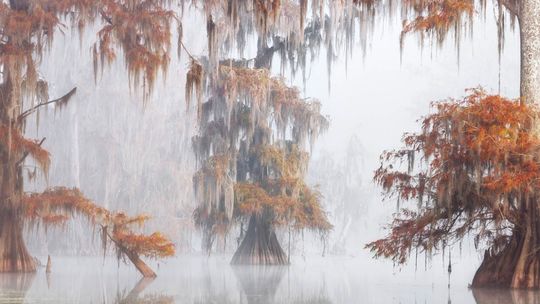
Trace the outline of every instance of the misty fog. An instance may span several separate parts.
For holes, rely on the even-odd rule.
[[[87,28],[83,34],[70,30],[56,36],[52,47],[41,63],[41,77],[49,80],[49,94],[53,99],[76,87],[78,91],[66,107],[59,109],[53,105],[43,109],[26,124],[25,136],[46,139],[43,145],[51,154],[51,165],[47,176],[29,180],[36,171],[29,167],[25,174],[25,191],[39,191],[52,186],[78,187],[90,199],[107,208],[133,214],[145,213],[151,216],[143,231],[160,231],[173,240],[177,253],[173,258],[149,262],[159,275],[154,281],[141,279],[133,268],[115,260],[113,249],[104,255],[95,232],[82,217],[56,228],[26,227],[25,234],[29,250],[44,266],[50,254],[53,272],[46,274],[42,266],[35,275],[0,274],[0,303],[512,303],[537,303],[540,299],[536,293],[471,291],[468,287],[483,255],[468,238],[433,256],[418,255],[405,265],[394,265],[391,260],[373,259],[365,244],[384,236],[397,206],[396,201],[382,199],[381,190],[372,180],[382,151],[400,147],[403,133],[419,130],[418,118],[430,113],[429,102],[466,95],[465,89],[481,86],[490,93],[516,98],[519,94],[519,36],[517,31],[506,30],[504,48],[499,56],[496,23],[492,5],[487,5],[486,14],[475,14],[474,30],[457,45],[450,37],[440,48],[427,41],[422,46],[414,35],[406,38],[403,50],[399,47],[401,21],[398,15],[381,20],[369,34],[366,46],[356,42],[352,55],[339,50],[329,72],[325,54],[308,63],[305,82],[300,72],[293,76],[288,68],[280,69],[278,55],[274,56],[273,75],[283,74],[287,83],[299,87],[303,96],[315,98],[322,102],[321,113],[329,117],[330,127],[315,143],[311,150],[307,182],[323,194],[322,205],[333,227],[326,237],[308,230],[290,235],[285,229],[277,230],[277,236],[284,250],[291,253],[291,266],[253,268],[228,265],[240,241],[240,228],[235,227],[222,239],[217,239],[210,255],[202,251],[202,232],[194,225],[193,212],[197,206],[192,179],[197,169],[191,138],[198,133],[196,107],[185,103],[185,85],[189,56],[172,56],[166,77],[159,77],[151,96],[144,102],[139,88],[131,87],[121,58],[94,75],[91,46],[95,39],[96,26]],[[185,30],[183,39],[193,55],[208,52],[205,31]],[[183,18],[185,26],[202,29],[206,26],[200,16],[188,10]],[[252,40],[247,46],[245,59],[256,51]]]

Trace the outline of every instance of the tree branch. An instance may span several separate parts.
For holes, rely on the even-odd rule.
[[[113,25],[112,18],[106,15],[106,14],[103,10],[102,8],[100,11],[100,14],[105,21],[111,25]]]
[[[26,150],[23,155],[19,161],[17,161],[16,166],[18,166],[22,163],[23,163],[26,158],[29,154],[28,150],[27,152]],[[38,146],[41,146],[45,140],[46,138],[45,136],[38,144]]]
[[[181,40],[180,42],[181,46],[187,54],[192,60],[196,60],[194,56],[189,52],[185,45]]]
[[[59,98],[45,102],[40,103],[37,105],[25,111],[21,114],[19,116],[17,119],[18,122],[20,122],[26,118],[28,116],[33,113],[39,108],[43,106],[55,103],[65,103],[76,93],[77,87],[75,87],[63,96]]]

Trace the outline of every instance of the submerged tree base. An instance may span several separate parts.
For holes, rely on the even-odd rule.
[[[512,236],[510,241],[502,251],[496,254],[491,254],[489,250],[485,252],[483,261],[473,278],[472,287],[477,288],[489,287],[498,288],[535,289],[540,289],[540,253],[537,248],[540,248],[539,240],[537,236],[536,229],[534,231],[527,229],[525,234],[516,230]]]
[[[250,219],[249,226],[245,237],[234,255],[230,264],[237,265],[289,265],[287,256],[280,245],[271,224],[267,222],[259,216],[253,214]]]
[[[19,273],[36,272],[36,264],[32,256],[29,254],[23,239],[22,230],[22,226],[17,215],[10,211],[4,210],[0,212],[0,272],[17,272]]]
[[[156,273],[136,254],[132,252],[126,251],[124,252],[136,268],[143,276],[145,278],[153,278],[157,277]]]

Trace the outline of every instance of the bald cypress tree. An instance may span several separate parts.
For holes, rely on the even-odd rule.
[[[521,46],[521,64],[520,97],[515,100],[489,94],[479,89],[471,91],[464,99],[443,101],[434,104],[434,114],[426,116],[423,120],[421,133],[404,134],[404,148],[384,153],[381,157],[381,168],[376,172],[375,179],[388,196],[404,200],[418,200],[417,208],[401,210],[390,225],[390,233],[384,238],[367,245],[376,255],[393,259],[397,263],[405,263],[411,254],[419,251],[428,254],[444,249],[467,237],[472,237],[477,247],[487,247],[483,261],[472,282],[474,287],[540,288],[538,241],[538,186],[536,182],[538,150],[537,121],[540,96],[539,84],[540,32],[539,21],[540,1],[496,1],[500,47],[504,38],[505,20],[509,20],[512,27],[519,27]],[[403,34],[414,32],[442,43],[450,31],[454,31],[456,42],[460,39],[460,31],[473,20],[475,11],[483,9],[486,4],[481,1],[415,1],[411,8],[414,18],[404,26]],[[406,169],[398,166],[399,159],[409,164]],[[425,161],[425,165],[419,163],[418,159]]]
[[[0,171],[0,272],[33,272],[36,268],[35,262],[26,249],[22,232],[24,227],[38,222],[48,226],[61,224],[70,218],[71,214],[76,213],[86,216],[90,224],[100,228],[104,249],[110,244],[116,247],[119,258],[127,256],[144,276],[155,276],[154,272],[140,259],[140,255],[155,257],[171,256],[175,251],[171,242],[159,233],[148,235],[136,233],[130,226],[146,222],[147,216],[130,217],[121,212],[112,212],[102,208],[85,198],[77,189],[51,188],[42,193],[24,193],[23,170],[27,158],[31,158],[46,175],[50,162],[49,153],[41,147],[44,140],[32,140],[24,137],[25,121],[31,116],[50,105],[60,108],[67,105],[70,99],[76,92],[76,87],[60,98],[49,99],[47,80],[39,78],[39,63],[65,21],[82,31],[88,23],[98,23],[103,26],[98,33],[93,52],[96,71],[114,60],[120,51],[123,55],[132,85],[142,84],[146,97],[151,90],[159,70],[167,67],[170,30],[173,13],[163,7],[166,1],[85,1],[11,0],[0,4],[0,25],[2,29],[0,44],[0,64],[2,73],[0,81],[0,157],[2,164]]]
[[[218,78],[219,84],[209,100],[201,104],[201,132],[193,140],[200,167],[194,178],[195,191],[201,203],[195,212],[195,221],[202,229],[205,249],[209,251],[216,236],[224,236],[235,222],[246,223],[247,231],[231,263],[236,264],[287,264],[288,260],[276,237],[275,228],[281,226],[296,230],[309,228],[323,232],[331,228],[320,204],[320,195],[305,184],[304,179],[309,158],[303,148],[327,127],[327,120],[319,112],[319,102],[300,99],[298,90],[285,85],[282,79],[270,76],[269,70],[221,65]],[[219,94],[224,91],[232,94]]]

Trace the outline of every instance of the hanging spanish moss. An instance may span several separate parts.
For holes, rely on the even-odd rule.
[[[66,220],[63,214],[47,214],[43,216],[33,213],[29,216],[29,196],[24,193],[23,168],[26,161],[33,158],[46,178],[50,162],[49,153],[41,147],[45,139],[31,140],[24,138],[26,121],[30,115],[36,115],[36,121],[39,125],[39,111],[49,105],[55,105],[56,110],[66,106],[77,89],[72,89],[60,98],[49,100],[48,82],[40,78],[38,67],[44,54],[51,47],[54,36],[64,25],[64,21],[82,32],[88,23],[103,22],[93,49],[95,74],[101,66],[112,62],[118,51],[122,52],[131,83],[137,87],[142,80],[145,97],[151,92],[158,70],[166,70],[168,62],[168,50],[170,43],[170,25],[174,13],[164,7],[166,1],[147,1],[143,3],[134,1],[38,1],[12,0],[0,3],[0,25],[2,29],[0,47],[0,64],[2,68],[0,87],[0,158],[2,165],[0,172],[0,191],[2,199],[0,203],[0,272],[34,272],[37,266],[27,250],[22,235],[24,224],[33,224],[40,218],[45,224],[54,224]],[[137,250],[125,246],[119,238],[111,238],[145,276],[153,274],[139,258]],[[55,188],[40,194],[31,194],[32,211],[48,206],[44,198],[62,188]],[[123,225],[117,226],[117,232],[123,231]],[[162,237],[158,242],[162,244],[168,240]],[[166,250],[169,256],[173,252],[171,247]],[[63,20],[69,14],[69,20]],[[84,213],[88,210],[78,210]]]
[[[327,126],[328,122],[320,113],[320,106],[318,102],[301,98],[297,89],[286,86],[280,78],[272,77],[268,70],[224,63],[219,69],[219,77],[209,86],[210,98],[201,105],[200,132],[192,141],[200,168],[194,177],[194,188],[200,204],[194,214],[197,225],[202,228],[204,250],[210,251],[215,237],[225,235],[232,225],[239,222],[248,222],[248,229],[232,262],[236,264],[284,264],[288,261],[277,239],[274,229],[279,226],[291,226],[297,229],[310,228],[325,231],[331,227],[320,207],[320,196],[307,187],[303,181],[307,166],[308,156],[304,149],[314,144],[315,139]]]
[[[381,157],[381,167],[375,172],[375,181],[382,186],[387,196],[419,201],[417,209],[402,209],[391,224],[389,236],[366,245],[375,255],[390,258],[398,264],[406,263],[413,249],[417,248],[429,256],[433,253],[470,236],[476,248],[486,247],[483,261],[476,273],[472,283],[473,287],[492,287],[537,288],[539,283],[538,224],[538,212],[536,204],[538,193],[537,176],[540,172],[538,165],[538,134],[530,128],[537,116],[539,108],[495,95],[487,95],[481,90],[473,90],[470,95],[459,101],[452,100],[435,104],[436,112],[423,120],[423,131],[418,134],[406,134],[404,138],[405,148],[384,153]],[[409,170],[405,171],[393,166],[397,160],[409,162]],[[418,154],[426,161],[426,165],[419,164],[411,155]],[[451,273],[451,263],[447,270]]]
[[[324,234],[332,228],[321,205],[321,195],[303,182],[309,158],[307,152],[328,125],[317,101],[304,98],[282,78],[288,70],[293,75],[301,72],[305,81],[308,64],[325,51],[330,78],[333,62],[344,49],[346,58],[352,55],[354,45],[359,42],[363,53],[377,18],[400,10],[404,23],[402,39],[409,33],[416,33],[420,43],[429,40],[439,47],[452,35],[457,49],[464,35],[471,30],[474,12],[478,9],[485,10],[486,2],[469,0],[403,1],[399,4],[393,1],[353,0],[336,1],[314,0],[238,0],[184,1],[153,0],[147,1],[13,0],[0,2],[0,66],[0,159],[3,165],[0,174],[0,272],[32,272],[36,266],[22,238],[22,227],[37,225],[62,225],[73,212],[86,216],[93,225],[101,228],[103,238],[115,244],[121,253],[135,264],[144,275],[153,275],[153,271],[145,268],[138,256],[162,257],[172,255],[172,244],[158,233],[147,236],[132,231],[128,224],[144,222],[145,217],[128,217],[123,213],[102,209],[88,200],[76,189],[52,188],[40,193],[25,193],[23,170],[25,163],[33,161],[47,179],[51,156],[42,146],[45,138],[25,139],[26,120],[33,114],[39,126],[39,113],[50,105],[57,109],[67,107],[78,88],[70,88],[55,100],[49,97],[49,82],[39,73],[39,65],[57,34],[72,27],[80,34],[88,27],[97,29],[91,52],[96,84],[103,71],[119,58],[123,61],[131,91],[141,90],[144,103],[151,99],[157,79],[164,78],[169,66],[175,24],[177,29],[178,54],[186,52],[191,62],[186,69],[186,103],[195,98],[200,130],[193,143],[199,169],[193,179],[199,205],[194,214],[197,225],[203,230],[205,249],[210,253],[216,237],[224,237],[234,225],[241,223],[248,227],[233,261],[240,264],[284,264],[288,259],[280,246],[276,231],[280,229],[297,230],[312,229]],[[519,197],[506,197],[506,203],[517,200],[531,211],[528,217],[519,215],[528,225],[525,230],[504,228],[494,232],[483,226],[477,244],[485,237],[495,245],[488,252],[475,282],[481,285],[497,284],[518,287],[538,287],[538,260],[530,254],[534,245],[527,242],[531,234],[536,239],[534,195],[519,188]],[[520,22],[524,48],[536,43],[524,43],[534,40],[536,13],[520,1],[497,1],[498,49],[502,52],[505,26]],[[484,168],[479,160],[474,159],[463,175],[437,189],[437,199],[425,200],[423,191],[406,194],[404,198],[417,195],[419,210],[434,202],[451,203],[454,192],[461,194],[464,176],[471,177],[466,186],[481,191]],[[191,29],[182,20],[186,2],[204,17],[206,26],[207,50],[202,54],[191,54],[185,44],[183,32]],[[523,53],[522,102],[538,102],[535,54],[529,47]],[[405,211],[404,217],[419,220],[448,220],[448,216],[428,208],[424,215]],[[394,257],[401,263],[405,249],[399,248],[388,254],[379,243],[371,245],[380,254]],[[413,176],[415,152],[407,151],[405,156],[411,161],[406,176]],[[279,58],[281,77],[271,75],[275,58]],[[388,186],[388,172],[378,172],[381,184]],[[253,58],[244,58],[249,45],[257,47]],[[432,240],[420,244],[430,252],[437,242]],[[418,183],[424,187],[426,176],[418,176]],[[529,126],[521,132],[531,132]]]

